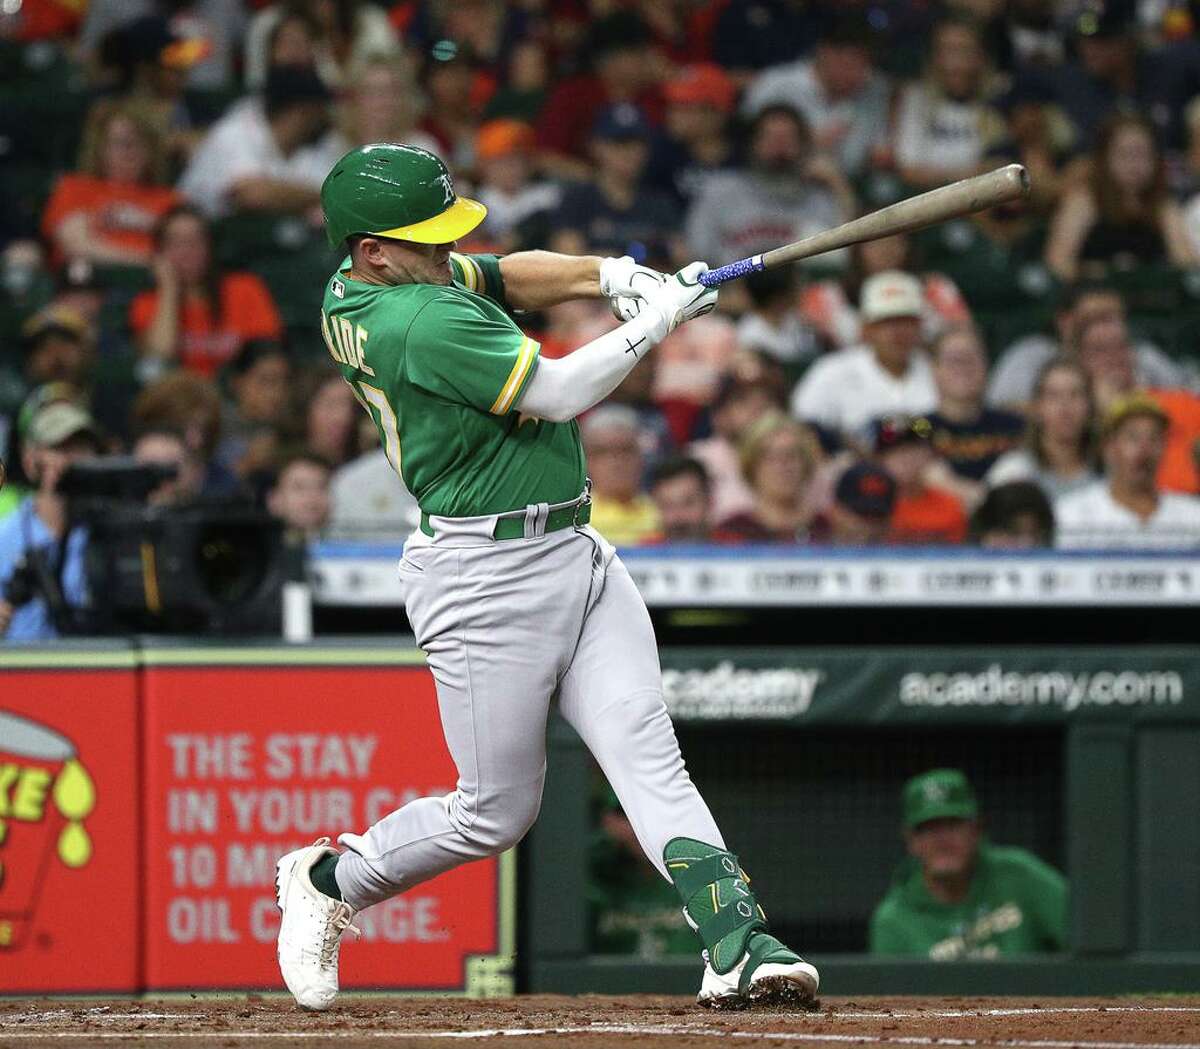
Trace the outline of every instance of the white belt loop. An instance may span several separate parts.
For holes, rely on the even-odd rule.
[[[550,504],[544,502],[536,504],[530,504],[526,507],[525,512],[523,536],[527,539],[544,537],[550,509]]]
[[[499,515],[491,515],[468,518],[451,518],[431,515],[429,519],[430,525],[434,531],[434,536],[429,538],[430,542],[440,546],[478,545],[479,540],[491,540]]]

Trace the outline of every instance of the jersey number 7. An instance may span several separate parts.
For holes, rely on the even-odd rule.
[[[364,382],[360,381],[349,384],[356,397],[375,423],[383,438],[385,453],[390,464],[401,477],[401,450],[397,418],[383,391]]]

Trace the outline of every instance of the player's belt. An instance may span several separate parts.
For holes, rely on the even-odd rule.
[[[586,524],[590,521],[591,508],[590,495],[585,493],[580,499],[561,504],[541,504],[497,516],[492,538],[498,541],[525,538]],[[428,536],[435,537],[435,530],[428,514],[422,510],[419,529]]]

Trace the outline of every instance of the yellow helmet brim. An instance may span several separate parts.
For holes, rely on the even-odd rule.
[[[443,244],[457,240],[473,230],[482,222],[487,213],[486,205],[466,197],[458,197],[451,206],[436,216],[411,225],[372,232],[376,236],[425,244]]]

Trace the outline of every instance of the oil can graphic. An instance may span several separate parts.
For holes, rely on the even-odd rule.
[[[59,732],[30,719],[0,710],[0,950],[20,948],[33,922],[41,891],[54,863],[73,869],[84,867],[92,857],[93,844],[84,823],[96,804],[96,789],[71,740]]]

